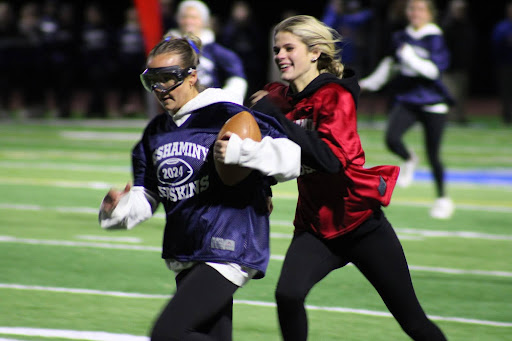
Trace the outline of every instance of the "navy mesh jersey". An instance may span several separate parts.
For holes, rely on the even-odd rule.
[[[225,121],[241,111],[249,109],[233,103],[223,102],[209,105],[192,111],[190,116],[179,128],[169,114],[157,115],[147,126],[140,142],[136,144],[132,152],[134,181],[134,186],[142,186],[157,194],[165,209],[166,217],[162,256],[165,260],[171,258],[181,261],[223,261],[232,262],[255,269],[259,271],[255,278],[263,277],[268,264],[269,254],[269,221],[266,203],[266,198],[270,193],[270,186],[275,180],[264,176],[257,171],[253,171],[248,177],[234,187],[226,186],[220,180],[215,170],[212,147],[221,128]],[[275,138],[286,137],[280,125],[272,118],[258,112],[252,112],[260,128],[263,137],[268,136]]]

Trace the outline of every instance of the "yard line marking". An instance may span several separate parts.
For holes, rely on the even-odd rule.
[[[44,179],[40,179],[14,178],[8,178],[8,179],[0,177],[0,183],[8,185],[24,185],[46,186],[67,188],[71,188],[101,190],[108,190],[112,187],[116,187],[112,184],[96,181],[84,182],[68,180],[58,181]]]
[[[276,239],[289,239],[291,240],[293,235],[292,234],[282,233],[275,233],[271,232],[270,234],[271,238]],[[421,236],[403,235],[399,234],[399,239],[402,240],[422,240],[426,239]],[[290,225],[290,228],[293,229],[293,225]],[[283,226],[288,226],[289,224],[285,225]]]
[[[423,237],[445,237],[458,238],[477,239],[500,240],[512,240],[512,235],[504,235],[492,234],[469,231],[452,231],[430,230],[421,229],[403,228],[396,228],[395,226],[394,230],[399,233],[407,234],[416,235]],[[270,220],[271,225],[275,225],[285,227],[294,228],[292,224],[288,221],[278,220]],[[276,238],[285,238],[285,236],[292,237],[292,234],[276,233],[271,233],[271,235],[275,235]]]
[[[114,249],[126,250],[145,251],[152,251],[161,252],[161,247],[135,245],[119,244],[103,243],[81,242],[74,241],[56,240],[35,239],[25,238],[19,238],[8,236],[0,236],[0,242],[5,242],[25,244],[36,245],[68,246],[77,247],[89,247],[93,248]]]
[[[439,237],[460,238],[477,239],[500,240],[512,240],[512,235],[501,235],[484,233],[469,231],[451,231],[429,230],[423,230],[407,228],[394,228],[396,232],[404,234],[400,237],[403,239],[416,239],[412,236],[406,236],[409,235],[416,235],[422,237]],[[16,204],[0,203],[0,209],[26,210],[31,211],[53,211],[67,213],[77,213],[98,214],[98,209],[82,207],[45,207],[38,205],[24,205]],[[289,221],[275,220],[270,220],[271,225],[275,225],[293,228],[293,226]],[[271,233],[271,236],[275,238],[283,238],[287,239],[291,238],[292,234],[275,233]],[[156,213],[153,218],[165,219],[165,214],[163,213]]]
[[[472,211],[476,210],[490,212],[512,213],[512,206],[487,206],[470,204],[456,203],[456,210],[468,210]],[[431,207],[433,203],[429,202],[418,202],[397,200],[393,201],[392,205],[396,206],[419,207]]]
[[[77,235],[76,238],[86,240],[105,241],[123,242],[127,243],[141,243],[142,239],[141,238],[133,237],[113,237],[94,235]]]
[[[97,215],[99,209],[66,207],[45,207],[38,205],[28,205],[5,203],[0,203],[0,209],[9,209],[30,210],[30,206],[34,210],[55,210],[64,211],[68,210],[71,213],[78,209],[89,211],[94,210]],[[457,210],[463,210],[504,213],[512,213],[512,206],[500,206],[480,205],[458,204],[456,206]],[[113,187],[117,187],[111,184],[100,182],[95,182],[83,183],[68,181],[62,181],[60,182],[55,182],[53,186],[76,188],[84,188],[83,184],[87,184],[87,188],[91,189],[92,188],[96,189],[107,190]],[[392,203],[396,206],[417,207],[431,207],[431,202],[426,202],[396,201]],[[282,199],[286,200],[291,199],[286,196],[275,194],[274,199]],[[48,182],[44,181],[32,182],[33,185],[48,185]],[[24,179],[18,179],[17,184],[29,185],[29,183]],[[10,180],[9,184],[13,184],[14,182]]]
[[[512,272],[496,271],[470,270],[455,269],[436,267],[430,267],[410,265],[409,268],[412,270],[428,272],[444,273],[451,274],[461,274],[482,275],[486,276],[507,277],[512,277]]]
[[[468,231],[451,231],[429,230],[418,229],[404,228],[394,228],[397,232],[409,234],[418,235],[426,237],[453,237],[473,239],[503,240],[512,240],[512,236],[506,235],[497,235],[485,233],[476,232]]]
[[[78,153],[74,151],[69,151],[57,149],[50,149],[34,151],[30,150],[6,149],[1,149],[0,155],[7,159],[38,160],[46,160],[54,158],[64,159],[68,161],[73,160],[110,160],[108,161],[117,160],[127,160],[129,165],[130,156],[125,152],[102,151],[98,150],[91,152],[82,151]],[[3,161],[7,163],[8,161]]]
[[[83,242],[59,240],[40,239],[20,238],[10,236],[0,235],[0,242],[15,243],[21,244],[38,245],[66,246],[77,247],[85,247],[109,249],[142,251],[161,252],[161,247],[124,244],[101,243]],[[490,271],[486,270],[472,270],[458,269],[439,267],[433,267],[409,265],[410,270],[460,275],[474,275],[498,277],[512,277],[512,272],[494,270]],[[269,259],[276,261],[283,261],[285,256],[283,255],[271,255]]]
[[[422,230],[406,228],[398,228],[394,228],[398,233],[411,234],[415,234],[428,237],[453,237],[470,238],[496,240],[512,240],[512,236],[508,235],[501,235],[467,231],[450,231],[428,230]],[[0,203],[0,209],[26,210],[29,211],[53,211],[67,213],[77,213],[98,214],[98,208],[76,207],[45,207],[38,205],[26,205],[20,204]],[[293,224],[289,221],[277,220],[270,220],[271,224],[281,226],[293,228]],[[156,218],[165,219],[165,213],[157,213],[152,217]],[[276,234],[276,238],[283,238],[286,234]],[[512,208],[506,211],[512,213]],[[291,238],[291,235],[286,235],[286,238]],[[477,209],[476,207],[471,210]],[[482,210],[480,206],[478,208]]]
[[[63,137],[72,140],[105,140],[130,141],[134,142],[141,138],[142,133],[112,132],[82,131],[61,131],[60,134]]]
[[[90,331],[61,330],[55,329],[32,328],[18,327],[0,327],[0,333],[29,336],[53,337],[59,338],[80,340],[99,341],[149,341],[149,338],[145,336],[136,336],[128,334],[118,334],[106,332]]]
[[[60,163],[52,162],[54,163],[46,162],[12,162],[4,161],[0,163],[1,168],[34,168],[50,170],[57,170],[64,171],[62,170],[73,171],[80,171],[108,173],[131,173],[131,166],[100,166],[77,164]]]
[[[173,295],[166,295],[131,293],[112,291],[107,291],[84,289],[70,288],[37,286],[14,284],[0,283],[0,288],[6,289],[27,290],[58,292],[78,294],[89,294],[107,296],[134,298],[165,299],[169,299]],[[386,317],[393,317],[389,312],[366,310],[368,309],[361,309],[338,307],[319,306],[311,305],[306,305],[307,310],[326,311],[331,312],[348,313],[373,316]],[[506,322],[472,319],[460,317],[449,317],[428,315],[430,319],[462,323],[485,325],[499,327],[512,327],[512,322]],[[234,304],[240,304],[263,307],[276,307],[276,303],[272,302],[245,300],[234,300]],[[2,327],[0,327],[0,333],[2,333]]]
[[[83,294],[96,295],[116,297],[135,298],[148,298],[167,299],[173,296],[169,294],[167,295],[150,294],[134,293],[114,291],[108,291],[88,289],[76,288],[50,287],[46,286],[28,285],[12,284],[0,283],[0,288],[5,289],[29,290],[38,291],[60,292],[78,294]]]

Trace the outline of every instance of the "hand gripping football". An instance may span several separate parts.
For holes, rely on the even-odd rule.
[[[257,142],[261,141],[261,132],[257,123],[252,114],[246,111],[242,111],[227,120],[217,135],[217,140],[221,139],[225,133],[229,131],[237,135],[242,139],[249,138]],[[251,169],[235,165],[228,165],[215,160],[215,167],[219,176],[223,183],[230,186],[234,186],[248,176],[251,171]]]

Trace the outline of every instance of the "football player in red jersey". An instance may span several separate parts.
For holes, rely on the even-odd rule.
[[[335,44],[339,41],[338,33],[311,16],[299,15],[284,20],[274,29],[274,48],[275,62],[281,73],[281,79],[289,84],[271,83],[253,96],[253,109],[272,114],[286,127],[288,137],[301,146],[302,172],[297,181],[299,194],[294,222],[295,232],[285,258],[275,295],[283,340],[303,341],[307,339],[308,325],[304,301],[311,288],[332,271],[351,263],[370,281],[402,328],[413,340],[446,340],[442,331],[428,319],[415,294],[404,252],[394,230],[380,207],[388,205],[400,170],[395,166],[364,167],[365,156],[357,130],[356,111],[359,87],[355,74],[340,62]]]

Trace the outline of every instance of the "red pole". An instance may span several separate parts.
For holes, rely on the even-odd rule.
[[[146,54],[147,56],[152,48],[162,39],[163,33],[163,23],[159,0],[134,0],[135,5],[137,10],[142,33],[143,34]]]

